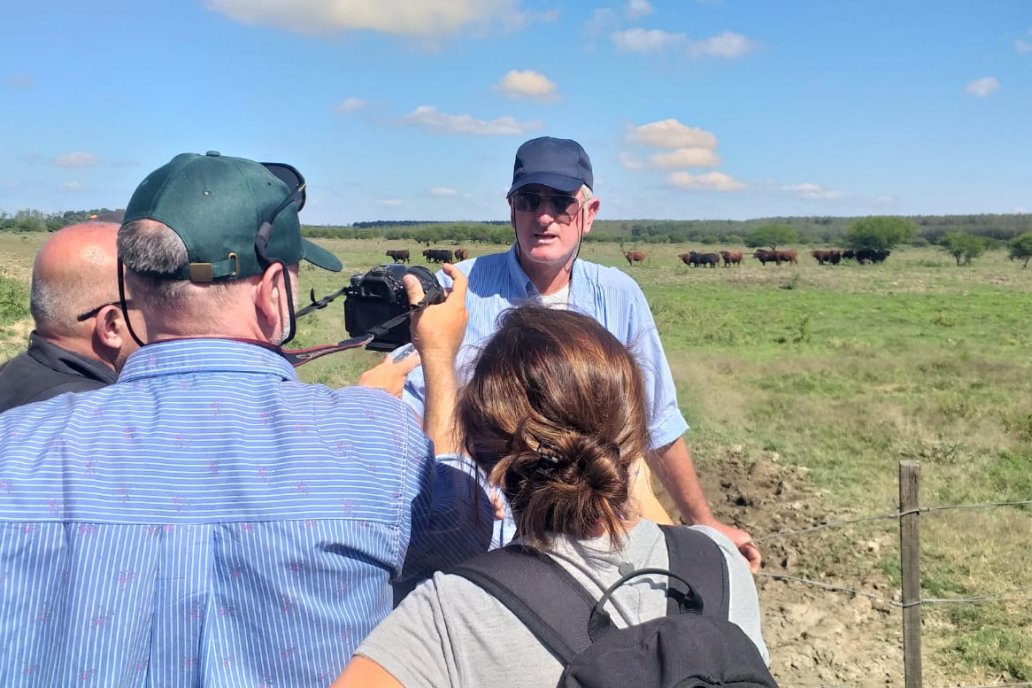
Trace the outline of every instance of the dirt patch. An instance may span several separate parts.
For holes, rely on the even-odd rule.
[[[805,537],[771,538],[774,533],[801,529],[838,519],[826,512],[820,494],[807,484],[805,469],[781,464],[776,454],[768,453],[756,459],[744,459],[740,448],[727,448],[716,472],[711,463],[700,468],[700,478],[717,519],[746,529],[761,542],[764,559],[763,573],[756,578],[760,596],[765,639],[771,652],[772,671],[782,688],[824,686],[903,686],[903,660],[900,610],[886,601],[899,598],[885,574],[867,572],[859,579],[847,560],[823,559],[818,574],[809,570],[810,552],[824,552],[843,536],[830,530],[808,533]],[[893,546],[890,540],[879,539],[851,544],[851,556],[876,556],[881,548]],[[797,581],[772,578],[778,574],[815,579],[819,584],[856,590],[862,594],[835,591]],[[926,665],[924,669],[925,685],[945,685],[945,677]],[[660,501],[671,511],[672,502],[666,494],[660,494]]]

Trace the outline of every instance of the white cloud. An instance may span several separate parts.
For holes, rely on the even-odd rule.
[[[447,198],[448,197],[454,197],[458,195],[458,191],[455,189],[447,187],[435,187],[430,190],[430,194],[435,197]]]
[[[795,185],[787,185],[781,186],[782,190],[803,199],[812,200],[829,200],[841,198],[843,196],[842,192],[836,190],[826,189],[816,184],[810,183],[803,183]]]
[[[756,44],[740,34],[730,32],[726,32],[719,35],[701,40],[689,40],[688,52],[694,56],[707,56],[725,58],[737,58],[755,49]]]
[[[507,29],[524,27],[531,19],[548,19],[547,13],[533,17],[519,10],[517,0],[329,0],[205,0],[205,7],[244,24],[261,24],[308,34],[322,34],[337,31],[366,30],[401,36],[441,37],[450,36],[473,27],[484,27],[495,24]]]
[[[696,176],[685,172],[677,172],[669,174],[667,179],[670,184],[677,187],[696,190],[731,191],[745,188],[745,184],[722,172],[715,171]]]
[[[84,152],[78,151],[65,154],[58,157],[55,162],[58,166],[68,168],[82,168],[96,165],[98,161],[94,155]]]
[[[453,115],[440,112],[436,107],[423,105],[418,107],[402,119],[403,123],[420,127],[428,131],[442,133],[481,135],[487,136],[504,135],[518,135],[541,126],[540,122],[531,122],[521,123],[509,115],[491,120],[481,120],[468,115]]]
[[[622,31],[618,31],[611,34],[611,39],[618,50],[625,52],[658,52],[672,46],[680,44],[687,40],[685,35],[680,33],[672,33],[657,29],[632,28]]]
[[[675,117],[627,129],[626,140],[631,143],[636,143],[655,148],[668,148],[672,149],[689,148],[700,148],[715,149],[717,145],[717,139],[715,135],[699,128],[689,127],[680,123]]]
[[[714,167],[720,164],[720,159],[711,148],[695,147],[677,148],[670,152],[655,154],[649,157],[649,163],[653,166],[667,169],[672,168],[699,167]]]
[[[998,90],[1000,86],[999,81],[994,77],[989,76],[974,80],[970,82],[966,85],[965,91],[970,94],[980,97],[986,97],[992,94]]]
[[[629,0],[626,10],[626,14],[630,17],[638,17],[652,14],[654,10],[649,0]]]
[[[628,153],[623,152],[619,154],[619,160],[623,167],[630,170],[640,170],[645,168],[645,164],[635,156]]]
[[[84,186],[78,181],[69,181],[62,184],[60,188],[64,191],[72,191],[72,192],[81,190]]]
[[[1032,42],[1027,41],[1022,39],[1017,39],[1015,42],[1015,47],[1016,51],[1020,54],[1026,54],[1032,51]]]
[[[389,207],[399,207],[403,205],[403,202],[399,199],[381,199],[376,201],[377,204],[382,206]]]
[[[355,97],[350,97],[337,104],[334,108],[334,112],[341,113],[349,113],[358,111],[366,107],[368,101]]]
[[[556,94],[556,84],[540,73],[530,70],[510,70],[494,88],[508,97],[543,100],[553,98]]]

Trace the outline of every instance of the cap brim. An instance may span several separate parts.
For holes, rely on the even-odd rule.
[[[566,193],[573,193],[579,190],[585,183],[581,180],[559,174],[542,172],[528,174],[522,177],[512,185],[507,195],[507,198],[520,189],[530,185],[542,185]]]
[[[340,260],[332,253],[326,249],[306,239],[302,239],[301,243],[302,247],[302,258],[318,267],[331,271],[338,272],[342,270],[343,266]]]

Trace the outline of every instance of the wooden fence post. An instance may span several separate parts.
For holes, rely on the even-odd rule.
[[[899,468],[900,541],[901,577],[902,581],[904,672],[906,688],[922,688],[921,652],[921,627],[920,540],[919,488],[920,482],[920,462],[900,461]]]

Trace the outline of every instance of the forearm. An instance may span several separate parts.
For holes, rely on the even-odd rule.
[[[425,379],[425,409],[423,423],[424,431],[434,443],[435,454],[458,454],[460,449],[455,419],[455,412],[458,390],[458,386],[454,360],[448,357],[428,357],[422,361],[423,371]]]
[[[690,524],[712,524],[714,518],[699,481],[690,452],[682,437],[670,444],[650,452],[647,456],[647,462],[676,504],[684,520]]]

